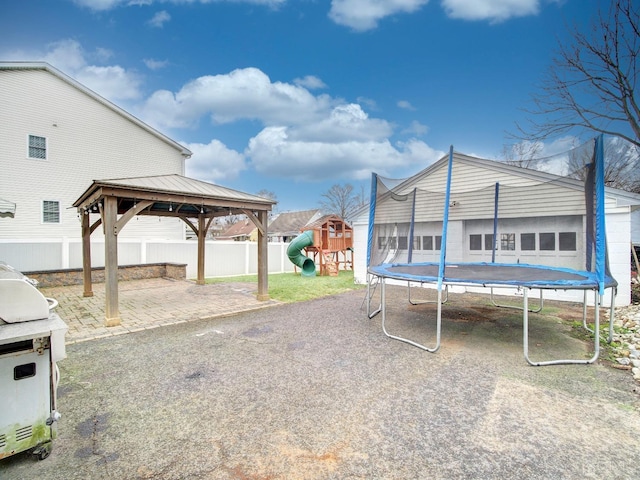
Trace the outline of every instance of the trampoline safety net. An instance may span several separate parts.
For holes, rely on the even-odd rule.
[[[492,266],[526,266],[584,272],[600,294],[615,283],[609,271],[605,225],[605,184],[614,176],[621,179],[634,172],[625,172],[625,168],[634,168],[638,161],[638,149],[616,137],[600,137],[557,155],[534,159],[498,162],[476,158],[451,151],[449,155],[410,178],[393,180],[372,174],[367,255],[367,269],[373,273],[377,265],[408,265],[430,263],[439,266],[436,279],[439,287],[446,281],[445,266],[452,264],[486,264]]]

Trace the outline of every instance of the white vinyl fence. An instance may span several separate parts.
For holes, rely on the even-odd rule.
[[[48,239],[19,240],[15,239],[0,239],[0,260],[23,272],[82,268],[82,244],[80,239],[54,238]],[[186,274],[188,278],[195,278],[197,274],[197,242],[193,240],[177,241],[118,239],[118,265],[128,265],[162,263],[166,262],[187,264]],[[257,242],[215,241],[207,241],[205,245],[205,277],[218,277],[251,274],[257,274]],[[268,265],[269,273],[294,272],[294,266],[285,254],[289,243],[275,242],[268,245]],[[104,241],[91,240],[91,267],[104,267]]]

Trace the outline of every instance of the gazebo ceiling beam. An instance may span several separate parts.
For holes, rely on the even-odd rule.
[[[235,209],[245,209],[270,211],[272,208],[272,203],[256,203],[248,201],[224,198],[205,195],[189,194],[180,193],[150,192],[142,190],[134,190],[119,188],[105,187],[101,187],[80,202],[77,208],[84,209],[88,208],[105,197],[110,197],[114,196],[120,199],[143,200],[150,200],[154,202],[163,202],[176,204],[176,206],[184,204],[213,207],[221,207]]]

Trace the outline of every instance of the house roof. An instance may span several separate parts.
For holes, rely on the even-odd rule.
[[[270,223],[269,228],[270,234],[274,236],[294,236],[300,233],[301,229],[320,215],[320,209],[311,210],[288,212],[281,213]]]
[[[116,105],[62,72],[46,62],[0,62],[0,70],[39,70],[47,72],[55,76],[68,84],[84,93],[103,105],[117,113],[181,152],[181,154],[188,158],[192,155],[191,151],[142,121]]]
[[[256,229],[255,225],[247,219],[241,220],[232,225],[215,238],[220,239],[228,239],[240,237],[246,237],[250,236],[252,232]]]

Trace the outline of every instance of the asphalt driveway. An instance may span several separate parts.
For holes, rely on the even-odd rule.
[[[632,377],[607,365],[531,367],[523,359],[520,313],[494,308],[472,297],[454,296],[443,310],[442,346],[435,355],[383,336],[379,316],[369,320],[362,308],[362,290],[302,303],[279,305],[226,317],[198,320],[68,345],[68,358],[60,362],[59,411],[63,414],[50,458],[40,462],[23,453],[0,462],[0,477],[4,480],[41,478],[60,479],[438,479],[464,478],[501,479],[636,479],[640,462],[640,397]],[[546,315],[531,315],[530,353],[533,358],[587,356],[591,346],[573,337],[559,317],[568,313],[552,306]],[[388,327],[426,340],[434,333],[433,305],[407,306],[405,289],[390,287]]]

